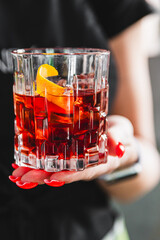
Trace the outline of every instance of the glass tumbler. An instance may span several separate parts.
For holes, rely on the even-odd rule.
[[[15,161],[18,166],[23,166],[38,169],[43,169],[50,172],[55,172],[63,170],[82,170],[87,167],[107,162],[107,157],[108,153],[107,146],[107,132],[108,94],[108,83],[109,61],[110,55],[109,51],[100,49],[62,48],[47,48],[45,49],[19,49],[12,52],[14,71],[14,81],[13,88],[14,104],[15,122],[14,153]]]

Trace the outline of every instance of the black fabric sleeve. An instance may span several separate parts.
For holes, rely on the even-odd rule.
[[[98,22],[99,22],[107,36],[107,37],[111,38],[115,36],[137,21],[143,17],[151,13],[154,13],[154,10],[152,6],[148,4],[145,0],[88,0],[90,5],[94,12],[96,16]]]

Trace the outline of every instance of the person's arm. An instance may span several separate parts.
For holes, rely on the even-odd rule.
[[[159,155],[156,148],[154,131],[153,110],[152,96],[149,73],[148,61],[143,51],[143,43],[141,40],[141,34],[143,34],[141,27],[141,21],[139,21],[117,36],[110,40],[111,51],[115,58],[118,72],[118,89],[116,97],[112,107],[112,114],[116,114],[121,115],[129,119],[133,125],[134,129],[134,136],[140,141],[140,159],[142,166],[142,172],[137,177],[114,184],[108,185],[103,181],[100,182],[106,190],[114,197],[121,201],[130,201],[142,195],[150,190],[158,183],[160,176],[160,162]]]
[[[28,182],[31,182],[31,187],[35,186],[34,183],[41,184],[45,183],[51,186],[61,186],[65,183],[69,183],[82,180],[87,181],[97,179],[107,192],[120,201],[130,201],[142,195],[153,188],[158,183],[160,176],[159,154],[156,149],[155,142],[153,118],[152,99],[151,89],[147,61],[141,50],[141,39],[140,34],[141,26],[139,21],[110,41],[111,48],[116,60],[118,71],[119,79],[117,95],[113,104],[112,116],[108,116],[109,124],[109,131],[108,138],[109,154],[107,163],[88,168],[82,171],[75,172],[71,171],[65,171],[54,173],[49,173],[39,170],[33,170],[22,167],[17,168],[13,173],[14,182],[19,186],[23,188],[28,187]],[[138,157],[138,150],[135,144],[135,136],[140,142],[140,158],[142,165],[142,172],[136,177],[110,186],[102,180],[98,180],[101,175],[108,174],[118,169],[132,164],[136,162]],[[118,158],[116,150],[119,142],[121,142],[126,147],[126,151],[122,158]],[[18,177],[22,180],[16,182]]]

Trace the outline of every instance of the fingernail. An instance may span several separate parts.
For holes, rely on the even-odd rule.
[[[53,187],[59,187],[64,185],[66,183],[64,181],[54,180],[52,180],[44,179],[45,184],[46,184]]]
[[[125,151],[125,147],[120,141],[116,146],[116,155],[120,158],[124,155]]]
[[[9,178],[12,182],[17,183],[15,182],[20,181],[21,177],[17,177],[10,175]]]
[[[16,184],[17,186],[23,189],[31,189],[37,186],[38,184],[39,183],[27,182],[17,181]]]
[[[13,163],[12,162],[12,166],[15,170],[16,169],[19,167],[17,164]]]

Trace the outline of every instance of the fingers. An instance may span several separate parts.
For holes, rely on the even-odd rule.
[[[134,136],[134,131],[132,123],[126,118],[125,117],[113,115],[114,116],[108,116],[108,123],[109,127],[108,132],[109,136],[112,136],[112,138],[115,138],[115,142],[120,142],[121,140],[124,144],[129,141],[127,140]]]
[[[9,178],[12,182],[16,183],[17,186],[24,189],[30,189],[35,187],[39,184],[44,184],[44,179],[49,178],[49,177],[52,173],[47,172],[43,170],[34,170],[30,168],[26,167],[18,167],[18,165],[14,164],[12,164],[12,167],[15,169],[12,174]]]
[[[108,116],[109,127],[108,132],[108,144],[109,154],[113,156],[118,156],[119,158],[122,157],[125,151],[125,146],[129,145],[133,136],[133,127],[130,121],[124,117],[114,115],[112,116]]]
[[[65,181],[58,180],[52,179],[53,180],[44,179],[44,183],[48,185],[48,186],[55,187],[60,187],[64,185],[65,183]]]
[[[108,137],[107,146],[108,144],[109,154],[112,156],[118,156],[120,158],[124,155],[125,151],[125,147],[121,142],[117,142],[119,141],[117,140],[111,135]]]
[[[54,173],[50,172],[47,172],[43,170],[37,169],[33,169],[26,167],[19,167],[18,165],[14,164],[12,164],[12,167],[15,169],[12,174],[9,178],[12,182],[16,183],[17,186],[23,189],[30,189],[35,187],[39,184],[44,184],[44,183],[50,186],[59,187],[64,185],[65,183],[64,181],[60,181],[55,179],[50,181],[50,176]]]
[[[19,167],[17,168],[13,171],[12,176],[16,177],[20,177],[20,178],[25,174],[30,171],[31,171],[31,168],[25,167]]]
[[[51,182],[53,180],[61,181],[62,182],[69,183],[77,181],[84,178],[84,171],[86,170],[84,170],[79,172],[73,171],[63,171],[55,173],[52,174],[50,178]]]
[[[48,172],[47,172],[43,170],[38,169],[37,171],[36,169],[34,170],[29,171],[22,176],[21,181],[24,182],[35,182],[39,184],[44,184],[44,179],[48,179],[52,173]]]
[[[102,164],[94,167],[91,167],[82,171],[77,172],[75,171],[64,171],[53,173],[46,172],[42,170],[34,170],[22,167],[20,167],[15,170],[14,171],[12,176],[9,176],[9,179],[13,182],[15,182],[17,186],[23,189],[30,189],[35,187],[39,184],[44,184],[44,183],[52,187],[60,187],[64,185],[66,183],[70,183],[82,180],[88,181],[93,179],[106,172],[106,167],[108,168],[106,164]]]
[[[119,126],[124,131],[126,135],[133,135],[134,131],[132,123],[125,117],[117,115],[111,115],[107,117],[109,124],[109,128],[111,128],[115,126]]]
[[[14,169],[17,169],[19,166],[15,163],[13,163],[11,164]]]
[[[131,164],[137,160],[138,156],[138,155],[136,147],[134,135],[134,131],[133,127],[131,123],[127,118],[120,116],[113,115],[108,117],[109,124],[108,137],[108,143],[109,155],[112,156],[117,156],[120,158],[119,161],[119,167],[124,167]]]
[[[37,186],[38,184],[39,183],[33,182],[29,182],[31,181],[24,182],[21,180],[24,175],[30,171],[31,171],[31,169],[26,167],[18,167],[18,165],[14,164],[12,164],[12,167],[15,169],[17,169],[13,171],[12,175],[9,176],[9,178],[12,182],[16,183],[17,186],[23,189],[31,189]]]
[[[24,189],[30,189],[35,188],[38,184],[39,183],[29,182],[23,182],[20,180],[21,181],[16,181],[16,185],[21,188]]]

